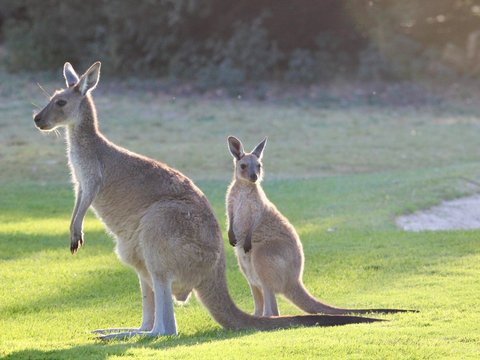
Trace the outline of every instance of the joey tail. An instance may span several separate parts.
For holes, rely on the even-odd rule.
[[[311,295],[301,282],[299,282],[288,288],[284,295],[288,299],[298,307],[304,311],[311,314],[316,314],[320,313],[332,315],[355,314],[380,313],[389,314],[387,313],[418,312],[415,310],[393,309],[384,309],[380,308],[368,309],[348,309],[335,307],[321,302]]]
[[[199,299],[207,309],[215,320],[223,327],[227,329],[247,329],[268,330],[286,328],[297,326],[332,326],[363,323],[369,323],[385,320],[364,317],[346,316],[322,315],[282,316],[276,317],[256,317],[248,314],[242,311],[235,305],[228,292],[225,275],[224,260],[219,262],[212,272],[212,276],[206,279],[195,288],[196,293]]]

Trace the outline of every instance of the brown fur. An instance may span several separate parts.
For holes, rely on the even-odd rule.
[[[76,201],[71,224],[71,250],[74,254],[83,243],[83,218],[90,205],[115,238],[117,257],[137,271],[142,291],[143,321],[139,329],[113,329],[97,330],[102,339],[122,338],[138,334],[152,336],[177,334],[172,295],[181,301],[185,300],[193,289],[214,318],[225,328],[240,329],[245,328],[268,329],[298,325],[338,325],[348,323],[372,322],[376,319],[345,317],[289,317],[274,319],[262,319],[253,317],[242,312],[236,307],[228,293],[225,276],[225,258],[220,229],[211,207],[203,193],[184,175],[160,162],[131,152],[112,143],[104,137],[98,128],[95,107],[90,93],[99,80],[100,63],[96,62],[82,77],[78,77],[69,63],[65,64],[64,73],[68,88],[56,93],[45,108],[33,118],[40,130],[49,131],[61,126],[66,128],[69,162],[76,193]]]
[[[298,235],[294,228],[289,222],[267,198],[260,184],[263,177],[262,155],[266,142],[266,138],[250,153],[245,153],[242,143],[237,138],[230,136],[228,142],[230,151],[234,158],[234,175],[233,180],[228,189],[226,198],[229,240],[235,250],[240,268],[249,283],[254,300],[255,308],[254,314],[258,316],[279,316],[275,294],[282,294],[304,311],[314,314],[318,313],[335,314],[380,312],[389,313],[406,311],[394,309],[346,309],[334,307],[323,303],[314,298],[305,288],[302,281],[304,262],[303,248]]]

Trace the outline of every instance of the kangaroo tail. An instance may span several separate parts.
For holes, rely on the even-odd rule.
[[[200,300],[210,313],[213,318],[223,327],[229,329],[248,329],[267,330],[285,328],[296,326],[332,326],[361,323],[369,323],[384,320],[362,317],[322,315],[284,316],[274,317],[268,318],[256,317],[243,312],[235,305],[228,292],[225,275],[225,269],[224,260],[222,259],[213,270],[212,276],[204,280],[195,288],[196,294]]]
[[[320,313],[333,315],[352,314],[382,313],[394,313],[416,311],[414,310],[390,309],[348,309],[335,307],[321,302],[311,295],[301,282],[299,282],[289,288],[284,294],[289,300],[305,312],[312,314]]]

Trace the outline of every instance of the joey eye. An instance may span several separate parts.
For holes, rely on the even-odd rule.
[[[60,107],[64,107],[62,106],[66,105],[67,101],[61,99],[59,100],[58,100],[54,103]]]
[[[244,169],[248,166],[246,164],[242,164],[240,165],[241,169]]]

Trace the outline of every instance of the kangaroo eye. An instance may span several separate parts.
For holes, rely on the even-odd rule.
[[[240,165],[241,169],[245,169],[247,167],[246,164],[242,164]]]
[[[56,105],[61,106],[59,107],[64,107],[62,106],[66,105],[67,101],[61,99],[56,101]]]

